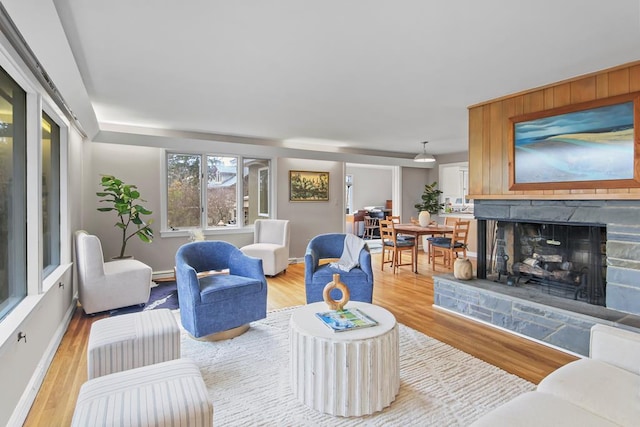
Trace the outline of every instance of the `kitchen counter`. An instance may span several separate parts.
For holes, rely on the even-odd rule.
[[[447,217],[451,217],[465,219],[475,219],[473,211],[469,212],[460,212],[442,213],[438,214],[438,217],[446,218]]]

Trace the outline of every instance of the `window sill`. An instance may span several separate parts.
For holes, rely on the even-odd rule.
[[[68,263],[66,264],[61,264],[54,270],[43,280],[42,287],[42,293],[46,293],[50,288],[59,283],[62,278],[67,271],[72,267],[72,263]],[[68,283],[67,286],[72,284]]]
[[[0,356],[2,353],[2,349],[5,343],[12,339],[16,339],[15,333],[20,327],[20,326],[34,309],[42,297],[42,294],[38,295],[27,296],[20,301],[12,310],[0,323]]]
[[[14,333],[33,311],[43,297],[55,284],[59,283],[61,279],[71,267],[73,263],[68,263],[59,266],[43,280],[41,292],[35,295],[28,295],[21,300],[0,322],[0,348],[10,339],[14,339]],[[65,283],[65,286],[71,286],[71,283]]]
[[[247,226],[243,227],[222,227],[215,229],[202,230],[204,236],[215,236],[235,234],[253,234],[254,230],[253,226]],[[191,236],[190,229],[179,229],[177,230],[160,230],[160,238],[188,238]]]

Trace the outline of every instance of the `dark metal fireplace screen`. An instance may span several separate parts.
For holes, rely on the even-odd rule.
[[[498,282],[510,286],[518,286],[560,297],[582,301],[596,305],[605,305],[606,270],[606,228],[601,225],[578,225],[562,223],[542,223],[490,220],[479,220],[478,277]]]

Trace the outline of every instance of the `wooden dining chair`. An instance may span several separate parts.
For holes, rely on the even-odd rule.
[[[385,271],[384,270],[385,264],[390,264],[393,268],[394,254],[393,235],[393,231],[391,228],[390,221],[386,220],[379,220],[379,229],[382,246],[381,270]]]
[[[383,254],[381,268],[383,271],[385,263],[391,263],[395,274],[397,271],[398,267],[406,265],[414,266],[414,249],[415,241],[399,239],[395,230],[393,221],[387,220],[380,220],[380,231],[383,247]],[[406,251],[409,251],[411,259],[410,263],[402,263],[402,252]]]
[[[434,238],[431,242],[431,251],[429,255],[431,258],[433,268],[435,268],[436,259],[440,256],[442,256],[444,266],[450,268],[451,268],[454,255],[457,259],[459,253],[463,253],[463,257],[467,257],[467,243],[470,221],[458,220],[455,224],[450,238]]]
[[[373,239],[375,236],[375,231],[379,226],[378,222],[378,218],[374,218],[369,216],[365,216],[364,219],[364,228],[363,239]]]
[[[427,245],[427,252],[428,256],[427,258],[428,264],[432,262],[432,256],[433,252],[432,247],[432,243],[435,238],[440,240],[444,238],[450,238],[449,233],[445,233],[444,235],[440,236],[433,236],[426,239]],[[454,227],[455,223],[459,221],[459,219],[454,217],[445,217],[445,226]]]
[[[388,215],[387,217],[386,215],[386,220],[391,221],[395,224],[400,224],[401,220],[399,215]],[[407,235],[400,233],[399,233],[397,237],[401,240],[409,240],[414,241],[415,237],[411,235]]]
[[[400,220],[400,216],[398,215],[387,215],[386,218],[387,221],[391,221],[395,224],[399,224],[401,222]]]

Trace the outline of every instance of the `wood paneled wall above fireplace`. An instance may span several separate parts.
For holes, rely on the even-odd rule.
[[[509,134],[512,129],[509,118],[515,116],[557,108],[640,91],[640,60],[607,70],[496,99],[469,107],[469,198],[478,200],[483,199],[551,199],[555,200],[622,199],[640,199],[640,188],[565,189],[513,191],[509,191]]]

